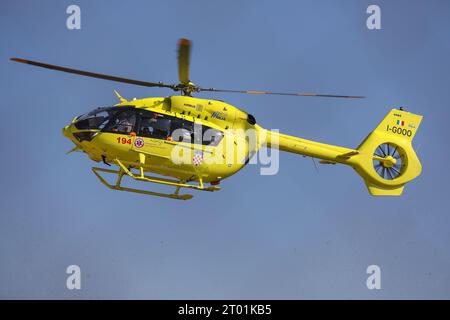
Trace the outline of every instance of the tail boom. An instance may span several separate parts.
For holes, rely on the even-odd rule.
[[[321,159],[320,163],[329,164],[339,163],[351,166],[363,179],[371,196],[398,196],[402,194],[405,184],[420,175],[422,168],[419,160],[412,146],[412,141],[422,120],[422,116],[413,114],[402,110],[392,109],[375,130],[370,133],[357,149],[352,149],[318,142],[278,133],[271,131],[267,131],[267,138],[266,142],[268,147],[275,147],[282,151],[288,152]]]
[[[343,155],[357,153],[359,151],[343,147],[327,144],[279,133],[268,131],[267,134],[267,146],[277,148],[282,151],[298,154],[321,159],[333,163],[339,162],[340,163],[346,163],[347,157],[342,157]]]

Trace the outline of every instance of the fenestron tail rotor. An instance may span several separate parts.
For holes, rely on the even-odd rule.
[[[378,146],[375,151],[373,155],[373,162],[374,168],[378,175],[382,178],[386,180],[392,180],[398,178],[403,172],[405,168],[406,163],[406,155],[402,148],[392,143],[383,143]]]
[[[194,92],[208,92],[231,93],[266,95],[294,96],[311,97],[338,98],[356,99],[365,98],[362,96],[347,95],[325,94],[298,92],[290,93],[249,90],[234,90],[226,89],[206,88],[200,87],[191,82],[189,73],[190,51],[191,53],[192,42],[187,39],[180,39],[178,43],[178,62],[179,84],[167,84],[160,82],[151,82],[126,78],[76,69],[29,60],[18,58],[11,58],[12,61],[63,72],[112,81],[147,87],[152,87],[167,88],[176,91],[180,91],[185,95],[191,96]]]

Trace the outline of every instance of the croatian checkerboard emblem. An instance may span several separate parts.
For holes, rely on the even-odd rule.
[[[142,148],[144,145],[144,140],[141,138],[137,138],[134,143],[135,147],[138,148]]]
[[[200,166],[203,161],[203,155],[201,151],[195,151],[194,154],[192,161],[192,163],[196,166]]]

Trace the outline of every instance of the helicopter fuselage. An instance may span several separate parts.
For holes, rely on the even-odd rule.
[[[173,96],[169,97],[137,99],[130,101],[121,98],[121,102],[113,107],[96,109],[86,115],[75,118],[72,123],[63,129],[64,135],[72,140],[79,150],[83,150],[93,161],[109,164],[118,159],[129,168],[143,167],[144,171],[172,177],[184,181],[199,181],[217,183],[221,180],[232,175],[241,169],[258,150],[263,141],[249,145],[248,131],[261,132],[262,128],[255,124],[254,118],[238,108],[218,100],[202,99],[185,96]],[[146,155],[144,163],[140,163],[140,154]]]

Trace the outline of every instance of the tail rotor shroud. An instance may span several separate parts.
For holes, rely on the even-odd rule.
[[[406,168],[406,154],[403,149],[399,146],[393,143],[383,143],[378,146],[375,150],[373,154],[373,165],[375,170],[380,177],[386,180],[394,180],[402,175]]]

